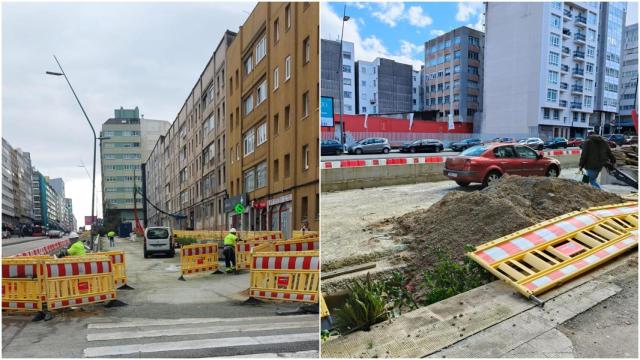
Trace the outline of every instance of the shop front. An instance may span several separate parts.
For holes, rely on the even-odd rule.
[[[269,217],[270,225],[270,230],[275,231],[282,231],[284,238],[290,238],[292,233],[292,204],[293,196],[291,193],[267,200],[267,208],[264,215]]]

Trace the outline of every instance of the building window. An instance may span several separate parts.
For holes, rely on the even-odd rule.
[[[596,31],[591,29],[588,29],[588,38],[587,36],[588,41],[593,42],[597,41],[596,40]]]
[[[290,176],[290,154],[286,154],[284,157],[284,176],[285,178],[289,178]]]
[[[256,188],[261,188],[266,186],[267,184],[267,165],[266,161],[265,161],[257,165],[256,170],[257,184]]]
[[[276,19],[274,22],[273,28],[274,36],[274,44],[278,42],[280,38],[279,27],[279,19]]]
[[[558,84],[559,74],[557,71],[552,71],[550,70],[548,74],[548,82],[552,84]]]
[[[260,104],[267,99],[267,83],[266,79],[257,87],[256,94],[256,106]]]
[[[478,67],[470,66],[468,66],[468,73],[471,74],[478,75],[479,71],[478,73]]]
[[[303,63],[305,64],[309,62],[310,60],[310,51],[311,53],[310,46],[310,42],[309,37],[308,37],[303,40],[303,48],[302,46],[303,52]]]
[[[480,46],[479,38],[471,36],[469,36],[468,40],[470,45]]]
[[[307,90],[302,96],[302,101],[303,117],[305,117],[309,115],[309,93]]]
[[[560,37],[558,34],[552,33],[550,35],[550,42],[551,46],[558,47],[560,47]]]
[[[479,60],[479,54],[478,52],[468,51],[468,58],[470,59]]]
[[[257,147],[267,141],[267,123],[265,122],[258,126],[257,133]]]
[[[285,59],[285,81],[289,80],[291,76],[291,57],[289,56],[288,55]]]
[[[561,20],[560,16],[553,14],[551,14],[551,25],[553,28],[560,29],[561,27],[562,20]]]
[[[303,161],[303,170],[308,170],[310,166],[309,165],[309,147],[308,145],[304,145],[302,149]]]
[[[550,52],[549,55],[549,64],[551,65],[558,66],[559,64],[559,54],[555,52]]]
[[[460,65],[455,65],[454,68],[454,73],[460,73]]]
[[[594,64],[590,63],[586,63],[585,69],[586,73],[591,74],[595,73],[594,72]]]
[[[556,102],[557,100],[557,90],[549,89],[547,91],[547,102]]]
[[[589,58],[594,58],[595,56],[595,47],[591,46],[587,46],[586,56]]]
[[[286,30],[289,30],[291,26],[291,6],[289,5],[287,5],[285,9],[285,26]]]
[[[275,159],[273,163],[273,167],[272,172],[273,170],[273,179],[274,181],[278,181],[279,179],[279,160],[277,159]]]
[[[584,106],[588,108],[592,107],[592,97],[590,96],[585,96],[584,99]]]
[[[255,169],[253,168],[249,170],[247,170],[244,174],[244,192],[251,192],[255,190]]]
[[[266,39],[266,35],[260,39],[260,40],[256,46],[256,47],[255,51],[256,55],[255,63],[257,64],[265,57],[267,49]]]
[[[351,79],[349,78],[344,78],[343,81],[343,85],[348,85],[349,87],[352,83]]]
[[[562,2],[552,2],[552,8],[558,10],[560,10],[562,6]]]
[[[301,220],[304,221],[308,221],[308,197],[305,196],[301,198]]]
[[[351,73],[351,66],[349,65],[343,65],[342,68],[344,73]]]
[[[551,119],[550,118],[550,109],[546,108],[544,108],[543,111],[543,118],[547,120]]]
[[[555,120],[559,120],[559,117],[560,111],[556,109],[554,109],[553,112],[553,119]]]
[[[243,103],[244,107],[244,111],[245,115],[249,114],[252,112],[254,103],[253,100],[253,94],[250,94],[244,101]]]
[[[273,89],[274,91],[278,89],[279,85],[279,67],[276,67],[273,72]]]
[[[290,126],[290,106],[286,106],[284,112],[284,121],[285,129],[288,129]]]
[[[245,75],[246,74],[250,74],[253,69],[252,55],[250,55],[245,59],[244,64]]]
[[[592,12],[588,12],[587,21],[589,25],[596,26],[597,24],[597,16],[596,14]]]
[[[246,156],[254,152],[255,148],[254,137],[255,139],[255,129],[252,128],[245,133],[244,138],[244,156]]]
[[[349,99],[351,99],[352,93],[353,92],[348,91],[344,91],[343,94],[344,98]]]

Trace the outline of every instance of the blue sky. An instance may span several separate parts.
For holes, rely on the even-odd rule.
[[[355,59],[370,61],[377,57],[387,57],[403,63],[412,64],[417,70],[424,60],[424,42],[452,29],[465,25],[483,31],[483,6],[481,2],[348,2],[346,6],[346,14],[352,18],[345,24],[344,39],[355,43]],[[340,36],[342,15],[345,3],[340,2],[321,3],[321,38],[338,40]],[[629,3],[627,24],[637,23],[637,3]]]

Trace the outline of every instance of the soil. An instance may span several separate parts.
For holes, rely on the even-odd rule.
[[[413,256],[410,260],[408,277],[411,285],[419,285],[422,281],[422,273],[432,268],[437,260],[437,250],[443,251],[456,260],[462,260],[465,255],[464,247],[468,244],[475,246],[482,244],[551,218],[573,211],[595,206],[626,202],[620,196],[596,189],[569,179],[538,177],[505,176],[482,191],[449,193],[429,208],[419,210],[397,217],[383,220],[384,224],[391,221],[394,234],[404,240]]]

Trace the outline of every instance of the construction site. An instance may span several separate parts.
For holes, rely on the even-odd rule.
[[[434,176],[427,181],[322,193],[322,230],[323,237],[322,291],[329,315],[324,315],[322,357],[558,357],[637,357],[637,255],[635,251],[637,244],[637,146],[625,146],[614,151],[618,170],[635,178],[635,188],[604,169],[600,179],[603,191],[581,183],[576,154],[562,158],[563,168],[558,178],[504,176],[484,189],[479,186],[462,187]],[[605,345],[597,335],[611,325],[619,330]],[[592,263],[581,263],[619,242],[618,248],[607,249],[612,255]],[[386,172],[399,171],[387,166]]]

